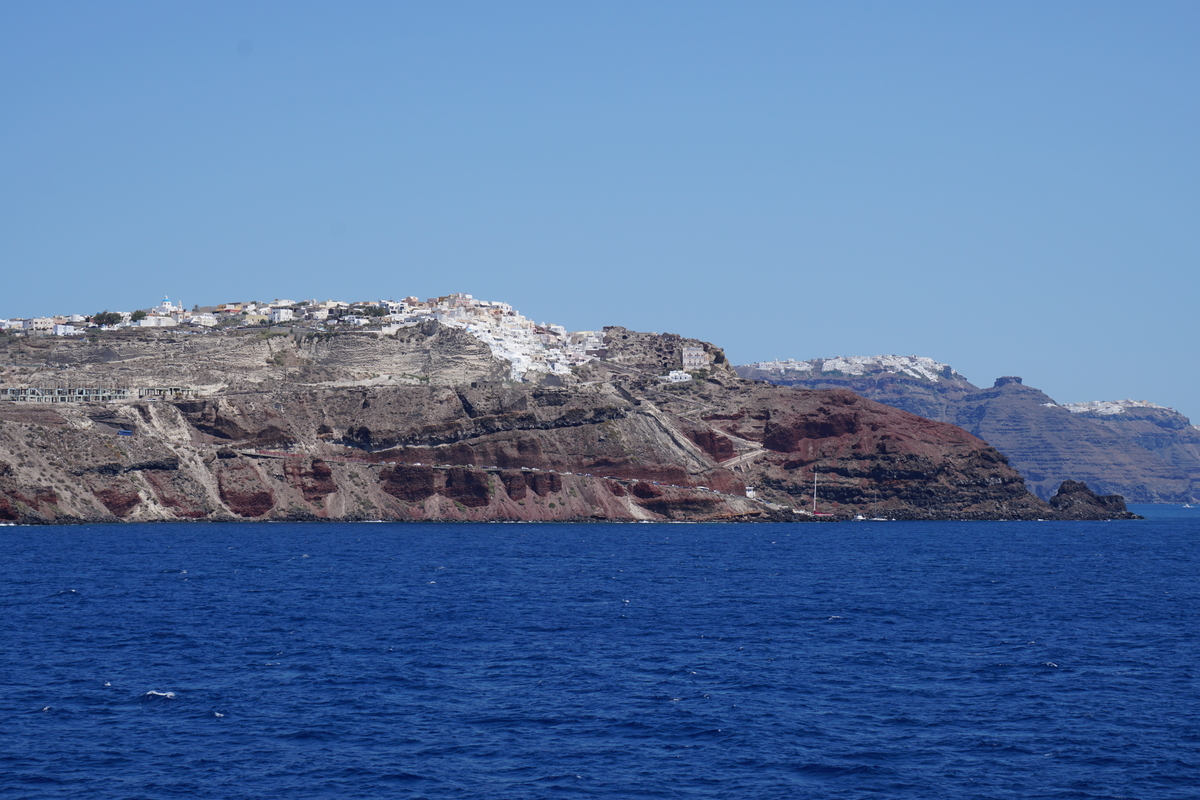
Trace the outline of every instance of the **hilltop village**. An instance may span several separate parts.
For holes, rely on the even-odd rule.
[[[312,332],[357,331],[385,336],[431,321],[462,330],[488,345],[495,357],[511,364],[509,379],[522,380],[531,373],[569,375],[571,368],[604,357],[603,332],[587,331],[568,332],[563,326],[546,323],[537,324],[519,313],[508,303],[475,299],[471,294],[456,293],[423,301],[413,296],[398,300],[355,302],[277,299],[268,303],[238,302],[187,309],[167,298],[155,307],[131,312],[101,312],[88,317],[77,315],[0,320],[0,335],[53,336],[78,336],[97,331],[171,328],[178,332],[207,333],[273,327]],[[707,362],[702,348],[686,348],[678,368],[665,373],[663,381],[680,382],[692,380],[687,370],[702,369]]]

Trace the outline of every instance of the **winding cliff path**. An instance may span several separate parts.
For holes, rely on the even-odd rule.
[[[749,444],[754,445],[755,449],[740,454],[732,458],[719,462],[720,466],[726,469],[738,469],[764,455],[768,451],[760,445],[725,434],[729,438],[735,442],[745,442]]]
[[[703,415],[719,410],[718,406],[691,398],[672,395],[666,398],[672,403],[682,402],[692,407],[676,412],[677,416],[695,423],[707,425],[712,431],[723,436],[732,442],[738,455],[717,463],[723,468],[729,469],[740,468],[764,455],[768,451],[761,444],[732,434],[706,421]],[[665,397],[665,393],[658,392],[658,395]]]

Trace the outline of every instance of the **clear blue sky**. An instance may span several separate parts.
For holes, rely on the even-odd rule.
[[[585,330],[609,324],[695,336],[723,345],[734,362],[891,353],[925,355],[951,364],[978,385],[1015,373],[1061,402],[1132,397],[1173,406],[1200,423],[1196,306],[1200,293],[1200,4],[1189,2],[705,3],[689,2],[11,3],[0,4],[0,317],[149,307],[166,294],[191,306],[241,299],[426,297],[458,291],[512,303],[530,317]]]

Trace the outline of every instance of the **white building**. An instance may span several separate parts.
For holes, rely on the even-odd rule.
[[[207,327],[212,327],[217,325],[219,320],[215,315],[206,313],[195,314],[187,318],[186,321],[188,324]]]
[[[291,308],[283,307],[273,307],[269,314],[269,318],[272,324],[290,321],[294,319],[294,314]]]
[[[182,303],[173,304],[166,296],[161,303],[149,311],[150,313],[159,315],[168,316],[175,314],[181,314],[184,310]]]
[[[682,350],[682,366],[684,370],[704,368],[707,364],[707,358],[703,347],[684,347]]]
[[[130,322],[128,327],[167,327],[176,326],[178,323],[174,317],[155,314],[150,314],[136,322]]]
[[[60,324],[55,324],[52,330],[53,335],[58,336],[64,336],[81,334],[82,332],[72,325]]]
[[[26,331],[37,332],[47,332],[52,331],[55,324],[52,318],[45,317],[40,318],[33,318],[24,320],[23,326]]]

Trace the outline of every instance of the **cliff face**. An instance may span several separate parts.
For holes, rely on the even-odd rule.
[[[0,521],[280,518],[525,520],[602,519],[733,519],[765,516],[770,510],[745,497],[742,482],[707,458],[649,405],[640,408],[605,386],[595,391],[549,391],[530,386],[489,391],[428,387],[375,387],[237,394],[196,400],[123,404],[115,408],[81,403],[43,408],[13,403],[0,406]],[[695,489],[702,484],[724,493]]]
[[[995,386],[964,397],[956,407],[956,422],[987,441],[995,443],[1021,470],[1031,487],[1040,496],[1047,497],[1066,479],[1082,480],[1101,494],[1119,494],[1134,502],[1182,502],[1191,496],[1192,488],[1187,474],[1142,447],[1133,439],[1058,406],[1044,393],[1015,381],[1001,381]]]
[[[1187,496],[1182,499],[1188,502],[1200,501],[1200,427],[1191,424],[1190,420],[1173,409],[1155,406],[1123,403],[1117,404],[1121,410],[1106,414],[1095,410],[1082,410],[1077,406],[1068,407],[1075,415],[1099,425],[1117,436],[1134,442],[1175,469],[1177,475],[1186,476],[1188,484]]]
[[[280,329],[244,330],[229,333],[136,329],[80,337],[0,338],[0,362],[3,366],[3,383],[12,386],[53,386],[65,383],[81,386],[116,386],[131,388],[186,386],[209,393],[301,384],[342,385],[361,383],[396,385],[429,383],[447,385],[502,381],[507,376],[508,364],[495,359],[487,345],[462,330],[430,323],[402,329],[389,337],[367,332],[320,333]]]
[[[936,422],[866,399],[845,390],[811,390],[753,385],[720,386],[710,381],[689,391],[663,389],[653,398],[664,410],[705,424],[736,453],[721,462],[767,498],[819,513],[850,513],[908,519],[1039,518],[1054,517],[1053,510],[1026,490],[1022,477],[997,450],[957,427]]]
[[[1073,412],[1015,377],[1000,378],[992,388],[980,389],[958,376],[930,380],[881,371],[858,375],[827,374],[814,370],[768,370],[752,367],[736,367],[739,375],[797,387],[814,388],[842,388],[904,410],[961,427],[998,448],[1024,476],[1031,491],[1048,500],[1064,480],[1082,480],[1099,492],[1122,495],[1131,502],[1190,502],[1200,497],[1200,431],[1171,409],[1131,407],[1119,413]]]
[[[508,366],[436,326],[401,340],[349,335],[346,341],[290,338],[281,361],[300,357],[329,371],[328,382],[304,384],[273,377],[276,364],[254,364],[271,338],[231,337],[224,352],[220,336],[205,337],[203,354],[179,353],[176,375],[206,381],[217,375],[225,387],[220,392],[131,402],[62,404],[0,403],[0,520],[22,522],[223,519],[567,520],[572,519],[652,520],[803,519],[815,509],[818,515],[876,514],[896,518],[1054,518],[1059,512],[1025,491],[1021,477],[998,452],[964,431],[840,391],[810,391],[743,382],[733,375],[721,349],[675,337],[607,329],[610,361],[590,363],[559,388],[501,382]],[[109,342],[120,358],[96,357],[101,342],[75,344],[78,363],[59,358],[58,380],[78,386],[108,378],[161,384],[170,363],[161,342]],[[669,386],[656,380],[683,346],[703,346],[707,378]],[[245,363],[254,376],[273,375],[267,382],[225,375],[214,364]],[[1072,515],[1122,516],[1114,507],[1076,503]],[[396,365],[419,365],[418,382],[392,381]],[[23,369],[41,370],[25,351]],[[758,488],[759,498],[746,498],[747,484]]]

